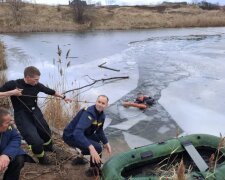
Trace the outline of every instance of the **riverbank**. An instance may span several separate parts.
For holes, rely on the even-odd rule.
[[[15,14],[9,4],[3,3],[0,6],[0,33],[23,32],[36,32],[71,31],[94,30],[120,30],[139,29],[162,28],[200,27],[214,27],[225,26],[225,12],[223,9],[213,10],[205,10],[193,5],[169,6],[156,8],[152,8],[147,6],[133,7],[121,7],[117,6],[113,7],[87,7],[84,13],[84,24],[79,24],[74,22],[72,9],[68,6],[53,6],[33,4],[24,4],[19,11],[19,19]]]

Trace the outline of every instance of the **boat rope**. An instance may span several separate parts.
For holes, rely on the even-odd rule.
[[[33,112],[25,103],[26,102],[23,102],[18,96],[17,98],[24,106],[31,114],[32,112],[32,114],[34,118],[39,124],[43,129],[49,137],[51,140],[51,133],[50,135],[46,129],[39,120]]]

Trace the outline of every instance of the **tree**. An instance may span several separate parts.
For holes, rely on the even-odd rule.
[[[74,16],[74,20],[79,23],[83,23],[84,19],[83,15],[85,10],[87,6],[87,5],[86,1],[76,0],[72,0],[74,1],[70,2],[70,7],[72,7]]]

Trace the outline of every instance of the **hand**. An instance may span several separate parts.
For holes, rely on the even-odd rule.
[[[110,156],[112,152],[111,147],[109,143],[108,143],[104,145],[104,147],[107,151]]]
[[[68,102],[71,103],[72,101],[73,100],[69,98],[65,98],[64,100],[67,104]]]
[[[3,154],[3,155],[0,156],[0,172],[4,171],[8,166],[10,162],[10,160],[8,156]]]
[[[92,162],[95,163],[100,164],[101,163],[101,159],[99,155],[93,145],[90,145],[89,148],[90,153]]]
[[[17,88],[15,89],[10,91],[10,96],[21,96],[22,94],[23,89],[19,89]]]
[[[129,102],[128,101],[124,101],[123,104],[124,107],[128,107],[129,106]]]

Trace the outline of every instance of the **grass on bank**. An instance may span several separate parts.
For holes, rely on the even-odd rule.
[[[5,48],[4,44],[0,41],[0,87],[5,83],[7,79],[5,73],[5,71],[4,71],[7,67],[5,56]],[[1,107],[9,108],[10,104],[9,98],[1,98],[0,104],[0,108]]]
[[[91,30],[117,30],[138,29],[161,28],[191,27],[202,27],[225,26],[225,12],[223,9],[215,10],[205,10],[193,5],[185,5],[175,8],[169,6],[164,8],[163,10],[157,8],[153,9],[145,7],[87,7],[84,13],[84,23],[82,24],[75,23],[72,10],[69,6],[53,6],[33,4],[25,4],[20,11],[21,15],[21,22],[17,23],[13,17],[12,11],[7,3],[0,3],[0,33],[13,32],[29,32],[52,31],[68,31]]]
[[[7,67],[5,56],[5,48],[4,44],[0,41],[0,71],[5,70]]]

